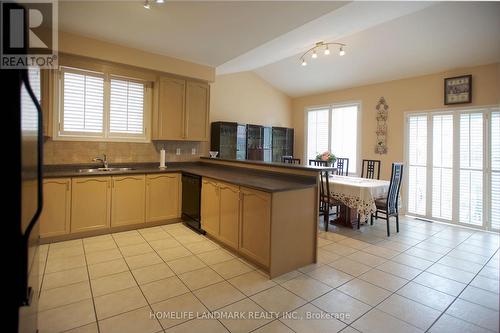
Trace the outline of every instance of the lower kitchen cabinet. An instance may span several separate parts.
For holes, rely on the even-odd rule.
[[[47,179],[43,181],[43,191],[44,203],[42,212],[40,218],[40,237],[45,237],[58,236],[70,233],[71,196],[71,178],[55,178],[53,179]]]
[[[219,233],[220,219],[220,193],[219,186],[217,182],[211,179],[203,178],[202,182],[201,199],[201,228],[209,234],[214,237],[218,237]]]
[[[116,176],[112,177],[112,202],[111,225],[113,227],[134,224],[145,223],[145,175],[131,175],[129,176]]]
[[[240,229],[239,250],[259,263],[269,268],[270,249],[271,219],[271,194],[260,191],[245,188],[241,188],[241,212]]]
[[[240,195],[240,190],[238,186],[221,183],[219,186],[220,208],[219,240],[236,249],[238,248],[239,238],[239,217]]]
[[[146,175],[146,222],[152,222],[170,219],[179,218],[181,213],[181,204],[180,193],[181,189],[180,184],[180,174],[171,173],[171,174]]]
[[[71,226],[70,230],[72,233],[77,232],[87,231],[105,228],[109,228],[110,224],[111,200],[111,177],[78,177],[72,179],[71,188]]]

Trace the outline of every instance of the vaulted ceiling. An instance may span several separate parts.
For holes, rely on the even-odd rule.
[[[290,96],[299,96],[360,85],[426,74],[459,67],[500,62],[500,2],[283,2],[247,1],[199,2],[167,0],[164,5],[153,4],[150,10],[143,9],[141,1],[59,1],[59,22],[61,30],[215,67],[218,75],[251,70]],[[340,57],[334,52],[328,57],[319,57],[304,67],[300,66],[299,56],[317,41],[334,41],[348,44],[346,56]]]

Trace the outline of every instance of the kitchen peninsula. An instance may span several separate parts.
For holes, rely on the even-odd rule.
[[[170,163],[166,169],[159,169],[156,164],[128,164],[127,168],[105,171],[85,172],[90,165],[72,165],[46,166],[44,186],[46,206],[41,224],[41,235],[44,242],[82,237],[178,222],[181,216],[182,195],[181,175],[185,173],[197,175],[202,178],[201,203],[201,227],[211,239],[230,250],[243,256],[275,277],[303,266],[316,262],[317,216],[318,200],[317,175],[321,168],[275,163],[201,158],[199,162],[179,163]]]

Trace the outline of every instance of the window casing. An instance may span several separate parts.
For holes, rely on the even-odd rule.
[[[306,147],[306,162],[311,159],[315,159],[318,154],[328,150],[338,157],[349,158],[349,174],[355,174],[359,171],[360,157],[361,132],[359,127],[361,122],[361,103],[357,102],[352,103],[334,104],[325,106],[310,108],[306,109],[306,131],[305,135]]]
[[[58,85],[56,91],[58,113],[54,120],[54,140],[97,141],[117,141],[150,142],[149,124],[151,111],[152,89],[152,83],[143,80],[115,75],[109,72],[100,72],[66,67],[62,67],[58,72]]]
[[[406,114],[405,151],[407,167],[405,193],[406,209],[408,214],[445,222],[490,230],[499,230],[500,204],[500,108],[495,106],[482,108],[461,108],[439,111],[412,113]]]

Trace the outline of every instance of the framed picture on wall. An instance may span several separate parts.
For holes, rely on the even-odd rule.
[[[467,103],[471,103],[472,99],[472,75],[463,75],[465,76],[460,76],[448,78],[444,78],[444,104],[447,105],[460,104]]]

